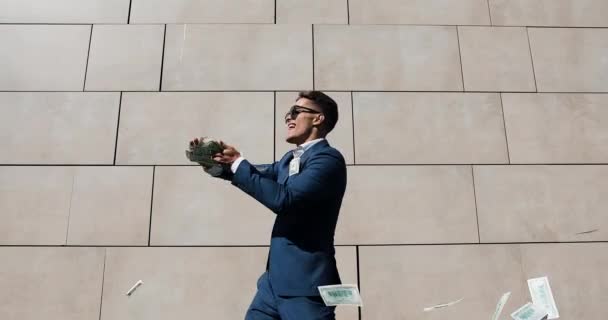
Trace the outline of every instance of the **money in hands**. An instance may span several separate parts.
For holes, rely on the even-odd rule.
[[[220,143],[216,140],[204,137],[199,139],[199,143],[197,144],[191,143],[185,152],[186,156],[190,161],[195,162],[203,166],[204,171],[214,177],[220,176],[227,170],[226,165],[217,162],[213,160],[213,156],[218,153],[222,153],[223,149]]]
[[[196,162],[204,166],[210,167],[219,164],[213,160],[213,156],[218,153],[222,153],[223,149],[218,141],[208,138],[201,138],[199,143],[195,145],[191,144],[185,152],[188,159],[193,162]]]
[[[327,306],[347,305],[362,306],[362,302],[357,285],[351,285],[346,284],[342,285],[337,285],[319,286],[318,289],[320,293],[322,298]]]

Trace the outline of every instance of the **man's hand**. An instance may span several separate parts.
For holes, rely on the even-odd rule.
[[[218,153],[214,155],[213,160],[224,164],[230,165],[241,156],[240,152],[236,150],[236,148],[232,146],[226,144],[222,141],[220,141],[220,144],[223,149],[223,153]]]

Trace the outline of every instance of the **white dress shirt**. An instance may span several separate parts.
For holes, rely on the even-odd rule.
[[[298,146],[298,148],[302,147],[303,151],[302,154],[312,147],[315,144],[323,140],[325,140],[325,138],[317,138],[319,139],[312,140],[304,143]],[[231,166],[231,171],[235,174],[240,164],[245,158],[242,155],[234,161]]]

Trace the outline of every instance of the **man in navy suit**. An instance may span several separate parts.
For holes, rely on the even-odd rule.
[[[294,105],[285,116],[287,131],[286,141],[298,147],[284,155],[280,161],[264,166],[255,166],[242,157],[236,148],[222,143],[224,149],[223,153],[215,155],[214,160],[224,164],[231,169],[220,176],[264,205],[276,214],[266,269],[257,282],[257,292],[245,316],[245,320],[269,320],[273,319],[292,320],[324,320],[335,319],[334,307],[325,306],[316,287],[341,283],[336,266],[334,244],[334,233],[346,185],[346,165],[341,153],[329,145],[325,138],[334,128],[338,120],[338,111],[336,102],[324,93],[317,91],[300,92]]]

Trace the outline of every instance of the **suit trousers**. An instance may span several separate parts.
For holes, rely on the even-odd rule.
[[[272,288],[267,271],[258,279],[257,286],[257,292],[245,316],[245,320],[335,320],[335,307],[327,307],[320,296],[314,296],[310,297],[304,296],[296,297],[276,295]]]

